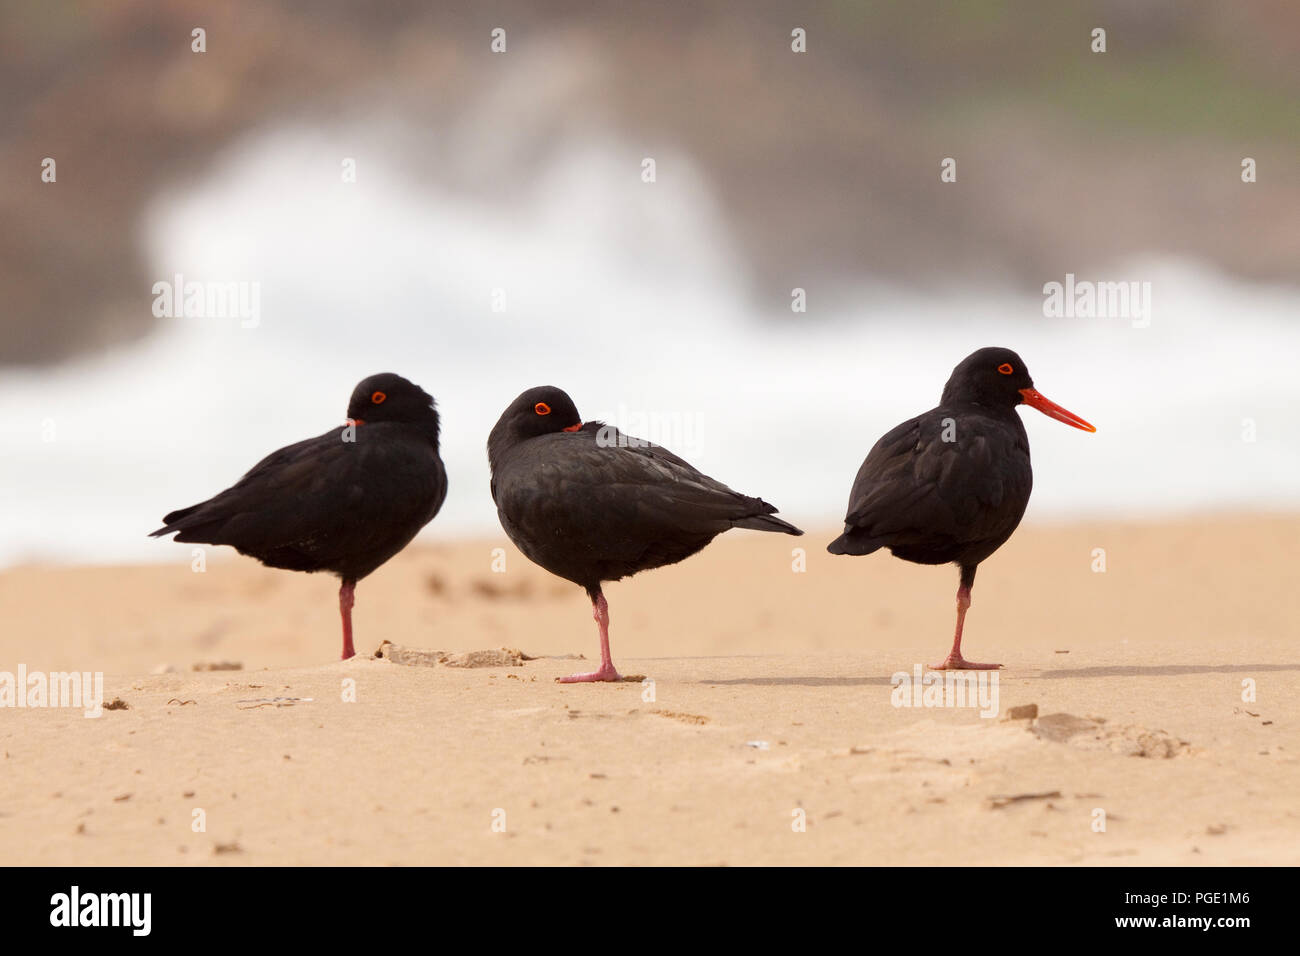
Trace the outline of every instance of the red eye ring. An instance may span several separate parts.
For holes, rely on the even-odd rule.
[[[540,416],[548,415],[552,412],[550,406],[544,402],[538,402],[534,407],[535,413]]]
[[[999,374],[1010,375],[1014,373],[1014,369],[1010,363],[1004,363],[997,368]]]
[[[376,405],[381,404],[386,400],[387,396],[383,391],[376,390],[371,397],[372,404]]]

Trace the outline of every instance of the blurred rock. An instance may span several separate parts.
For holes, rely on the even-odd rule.
[[[1038,296],[1043,282],[1152,252],[1195,258],[1248,278],[1298,280],[1300,184],[1290,173],[1300,138],[1294,107],[1300,93],[1300,6],[1277,0],[1239,9],[1207,0],[1105,5],[1109,52],[1089,53],[1088,34],[1100,15],[1094,3],[1043,4],[1032,0],[970,5],[958,13],[934,0],[902,4],[821,4],[799,9],[775,0],[673,5],[647,0],[595,7],[572,0],[545,4],[501,0],[490,12],[403,0],[378,7],[341,2],[121,0],[104,5],[15,4],[0,11],[0,288],[0,364],[41,364],[137,339],[153,328],[151,277],[138,245],[142,211],[159,190],[199,178],[220,150],[254,128],[284,121],[327,123],[351,112],[391,112],[421,131],[476,124],[489,145],[509,133],[528,149],[501,152],[492,164],[426,163],[424,172],[449,187],[488,196],[507,195],[534,170],[539,150],[598,124],[649,152],[687,152],[705,173],[744,261],[757,315],[788,319],[791,287],[816,288],[819,308],[869,276],[910,283],[1005,282]],[[528,121],[504,131],[487,105],[521,95],[530,90]],[[1240,182],[1240,162],[1248,154],[1259,162],[1259,182]],[[507,28],[508,52],[489,52],[489,29]],[[939,161],[957,158],[958,182],[939,183]],[[807,30],[807,53],[790,52],[790,30]],[[207,30],[207,52],[191,52],[191,29]],[[57,161],[57,182],[40,181],[45,156]]]

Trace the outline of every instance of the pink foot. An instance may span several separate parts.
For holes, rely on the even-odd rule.
[[[958,654],[950,654],[946,660],[938,664],[931,665],[931,670],[993,670],[1000,669],[1003,665],[996,663],[980,663],[967,661]]]
[[[622,677],[611,663],[602,666],[599,670],[588,673],[582,673],[556,678],[556,682],[565,683],[588,682],[616,682],[621,681]]]

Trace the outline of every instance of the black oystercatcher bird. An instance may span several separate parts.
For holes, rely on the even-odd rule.
[[[504,412],[487,439],[492,493],[504,531],[529,559],[555,574],[582,586],[590,597],[600,634],[602,663],[599,671],[560,678],[562,682],[621,681],[611,659],[608,635],[609,615],[601,584],[677,562],[703,549],[714,537],[733,527],[800,535],[804,532],[773,515],[777,509],[760,499],[742,495],[702,473],[667,449],[624,434],[602,422],[583,423],[570,397],[561,389],[547,386],[525,390]]]
[[[175,541],[227,545],[272,567],[311,572],[328,570],[342,578],[339,599],[343,631],[342,659],[354,656],[351,616],[355,584],[401,550],[438,512],[447,493],[447,479],[439,453],[439,419],[432,397],[400,375],[385,373],[370,376],[357,384],[348,405],[349,424],[275,451],[252,468],[238,483],[205,502],[167,514],[153,537],[178,532]]]
[[[960,569],[955,637],[950,655],[935,669],[993,669],[1002,665],[968,662],[961,655],[962,630],[977,567],[1009,538],[1021,520],[1031,493],[1032,477],[1027,433],[1015,407],[1024,403],[1059,421],[1093,433],[1095,427],[1036,392],[1024,361],[1010,349],[989,347],[977,350],[957,365],[944,388],[939,406],[890,430],[874,445],[858,472],[850,495],[844,533],[827,546],[831,554],[865,555],[886,546],[895,556],[920,564],[956,563]]]

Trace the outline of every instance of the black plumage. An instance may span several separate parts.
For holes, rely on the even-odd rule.
[[[205,502],[169,513],[153,537],[176,533],[175,541],[227,545],[272,567],[309,572],[328,571],[341,577],[340,606],[344,629],[343,658],[352,657],[351,612],[355,584],[400,551],[438,513],[447,493],[447,477],[439,452],[439,419],[432,397],[406,379],[390,372],[367,377],[356,386],[348,406],[348,424],[273,452],[253,467],[235,485]]]
[[[492,474],[491,490],[504,531],[532,562],[587,589],[602,636],[602,670],[565,680],[618,680],[608,652],[608,614],[601,583],[677,562],[701,550],[716,536],[734,527],[801,535],[801,530],[774,516],[776,508],[760,499],[743,495],[703,474],[669,450],[627,435],[599,421],[583,424],[570,397],[560,389],[548,386],[526,390],[506,409],[489,436],[488,453]]]
[[[1027,431],[1015,408],[1026,403],[1061,421],[1092,432],[1094,427],[1039,395],[1021,357],[1007,348],[985,348],[972,353],[952,371],[938,406],[894,428],[878,440],[859,469],[849,497],[844,532],[827,546],[831,554],[864,555],[886,547],[896,556],[920,564],[958,563],[961,574],[958,596],[958,621],[953,650],[941,667],[993,668],[963,660],[960,651],[962,628],[977,567],[1007,541],[1022,519],[1033,486]]]

